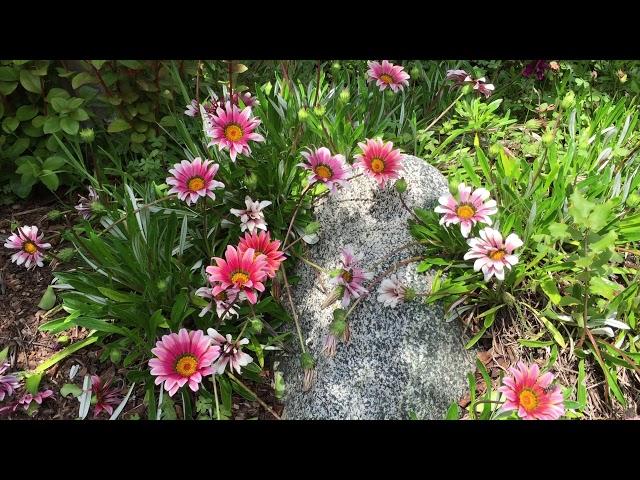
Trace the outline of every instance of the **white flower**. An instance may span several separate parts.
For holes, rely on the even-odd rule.
[[[212,364],[212,368],[215,370],[217,374],[222,374],[228,363],[230,370],[234,370],[241,375],[241,367],[248,365],[253,361],[251,356],[241,351],[242,347],[250,342],[246,337],[234,343],[231,335],[227,333],[226,338],[212,328],[207,329],[207,335],[211,338],[212,344],[220,347],[220,355],[216,361]]]
[[[406,289],[400,282],[396,275],[393,275],[388,278],[383,280],[378,290],[379,294],[377,300],[387,307],[395,308],[398,304],[403,302]]]
[[[241,231],[243,232],[248,229],[251,234],[257,228],[267,231],[267,224],[262,210],[273,203],[269,201],[254,201],[248,196],[245,197],[246,210],[236,209],[231,209],[230,212],[234,215],[240,217],[241,223]]]

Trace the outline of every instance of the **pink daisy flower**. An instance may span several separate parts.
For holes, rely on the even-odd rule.
[[[184,112],[185,115],[192,117],[196,117],[200,115],[200,111],[198,102],[196,99],[192,99],[190,103],[191,104],[186,105],[186,109]]]
[[[104,411],[110,416],[113,414],[113,407],[119,405],[122,401],[120,389],[111,388],[112,378],[105,381],[98,375],[91,375],[92,387],[92,392],[96,399],[94,407],[94,418],[99,416],[100,413]]]
[[[368,176],[376,180],[376,181],[382,189],[390,180],[399,178],[402,168],[401,164],[402,156],[399,149],[393,149],[393,143],[389,141],[385,143],[380,139],[366,139],[366,144],[360,141],[358,144],[363,153],[355,155],[356,162],[353,167],[361,167]]]
[[[271,278],[275,277],[277,271],[282,263],[286,258],[283,252],[279,250],[281,242],[278,240],[271,241],[270,232],[254,232],[252,233],[246,232],[244,237],[240,241],[238,245],[238,250],[240,254],[249,249],[253,249],[256,256],[263,255],[266,257],[267,275]]]
[[[489,98],[496,87],[492,84],[487,83],[484,77],[475,80],[473,90],[484,95],[485,97]]]
[[[164,387],[172,397],[182,386],[188,383],[190,389],[195,392],[199,389],[199,384],[204,376],[212,374],[214,370],[210,365],[220,356],[220,347],[211,345],[210,340],[201,330],[189,331],[183,328],[179,332],[165,335],[156,343],[156,347],[150,351],[156,356],[148,361],[152,375],[157,376],[154,384],[158,385],[164,382]]]
[[[184,160],[180,163],[176,163],[173,169],[168,170],[173,176],[166,178],[166,183],[172,186],[168,193],[177,193],[180,200],[186,201],[188,206],[196,202],[201,197],[208,197],[215,199],[214,189],[219,188],[224,188],[224,184],[214,179],[220,165],[214,163],[210,160],[202,161],[200,157],[197,157],[191,162]]]
[[[241,111],[236,105],[232,105],[231,102],[226,102],[225,109],[218,107],[215,115],[210,115],[209,118],[205,118],[205,130],[207,134],[212,139],[208,146],[218,145],[219,150],[228,149],[230,153],[231,160],[235,162],[236,156],[240,154],[250,155],[251,150],[248,144],[249,140],[260,142],[266,141],[263,136],[253,131],[261,123],[257,117],[251,118],[251,107],[246,107]]]
[[[11,260],[19,265],[23,264],[27,269],[34,268],[36,266],[43,267],[43,261],[44,256],[42,250],[50,248],[51,244],[42,242],[44,235],[42,232],[38,237],[38,227],[34,226],[25,226],[18,228],[18,233],[8,237],[4,245],[7,248],[21,250],[15,253],[11,256]]]
[[[347,246],[342,249],[341,256],[342,271],[337,276],[330,279],[329,282],[339,287],[344,287],[341,304],[344,309],[350,304],[352,299],[356,299],[369,292],[363,285],[365,280],[369,280],[373,278],[373,274],[362,269],[359,264],[363,257],[362,253],[355,255],[351,246]]]
[[[467,241],[471,248],[464,256],[465,260],[472,259],[476,259],[474,266],[475,271],[482,270],[486,282],[493,276],[500,280],[504,280],[504,268],[511,269],[512,266],[518,263],[518,257],[512,254],[513,250],[523,245],[522,240],[514,233],[510,234],[504,242],[500,232],[489,227],[487,227],[479,231],[480,238],[473,238]]]
[[[377,300],[382,303],[386,307],[390,307],[395,308],[400,303],[404,302],[406,289],[401,283],[395,274],[383,280],[378,290],[379,294]]]
[[[472,193],[472,187],[461,183],[458,188],[459,201],[455,199],[453,195],[449,194],[440,197],[438,201],[440,205],[435,208],[435,212],[444,214],[439,221],[441,225],[459,224],[463,237],[467,238],[472,228],[476,223],[481,222],[491,226],[492,221],[489,216],[497,213],[496,201],[489,198],[490,194],[486,189],[482,188],[475,189]]]
[[[338,154],[334,155],[324,146],[314,151],[301,152],[307,163],[301,163],[297,165],[311,172],[308,183],[313,184],[317,182],[323,184],[329,189],[331,193],[336,193],[338,185],[345,186],[347,182],[348,167],[346,163],[343,155]]]
[[[386,60],[382,60],[382,64],[376,61],[367,61],[369,69],[367,72],[368,77],[367,81],[369,82],[376,81],[376,85],[383,91],[388,87],[395,93],[399,90],[403,90],[404,87],[409,85],[408,79],[411,77],[404,71],[404,67],[390,63]]]
[[[213,345],[217,346],[221,352],[220,356],[212,366],[219,375],[223,373],[228,364],[231,371],[235,370],[240,376],[241,372],[241,367],[248,365],[253,361],[252,357],[242,351],[242,346],[249,343],[248,339],[244,338],[234,343],[231,335],[227,333],[226,338],[212,328],[208,328],[207,332]]]
[[[561,417],[565,412],[563,396],[559,388],[553,385],[554,375],[549,372],[541,375],[538,365],[534,363],[529,366],[520,361],[516,366],[509,369],[511,375],[503,379],[503,385],[497,390],[505,394],[507,399],[500,409],[505,411],[517,410],[518,416],[526,420],[555,420]]]
[[[207,266],[206,271],[210,275],[209,280],[214,286],[211,293],[215,296],[231,287],[236,288],[245,294],[249,302],[253,304],[257,303],[257,296],[256,291],[263,292],[265,288],[263,282],[267,276],[268,267],[264,255],[256,256],[254,250],[250,248],[242,252],[238,251],[235,247],[229,245],[226,250],[224,259],[217,257],[213,259],[216,262],[216,266]]]
[[[215,302],[216,308],[216,313],[220,319],[230,316],[238,316],[238,312],[234,308],[236,301],[240,301],[243,300],[238,289],[231,288],[222,291],[213,296],[212,287],[201,287],[195,292],[199,297],[210,299],[210,303],[200,311],[199,317],[202,317],[210,311],[213,307],[213,303]]]
[[[0,401],[4,400],[5,396],[9,396],[13,395],[14,391],[20,386],[20,383],[16,376],[7,374],[8,375],[3,375],[8,369],[10,365],[8,363],[4,363],[0,368]]]
[[[93,212],[93,204],[99,201],[99,197],[95,189],[91,185],[88,189],[88,198],[79,195],[81,201],[74,207],[78,212],[84,219],[89,220]]]
[[[241,231],[249,230],[249,232],[253,232],[257,228],[267,231],[267,224],[262,210],[273,203],[269,201],[253,201],[249,196],[245,196],[245,201],[246,209],[230,209],[230,213],[236,216],[240,217],[241,225]]]

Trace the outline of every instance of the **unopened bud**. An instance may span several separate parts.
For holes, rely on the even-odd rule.
[[[460,181],[459,183],[457,180],[452,180],[449,184],[449,191],[453,196],[457,195]]]
[[[333,72],[337,72],[341,70],[341,64],[338,62],[334,62],[331,67],[331,68]]]
[[[91,203],[91,212],[98,215],[106,213],[106,208],[102,203],[98,201],[95,201]]]
[[[421,75],[421,71],[419,67],[417,66],[415,66],[411,69],[410,74],[411,78],[415,80],[419,79],[419,78]]]
[[[114,364],[118,364],[120,362],[122,355],[120,350],[118,349],[112,349],[110,353],[110,359]]]
[[[530,130],[536,130],[540,128],[541,126],[541,121],[537,119],[529,119],[525,124],[525,128],[529,129]]]
[[[337,309],[333,311],[333,320],[329,327],[330,332],[336,337],[338,338],[342,337],[345,332],[346,326],[346,311],[342,309]]]
[[[552,132],[546,132],[546,133],[542,135],[542,141],[544,145],[548,146],[552,144],[554,140],[554,136]]]
[[[350,92],[348,88],[346,88],[342,90],[339,95],[339,100],[344,103],[346,103],[349,101],[350,97]]]
[[[313,108],[314,113],[318,116],[322,116],[325,114],[326,110],[324,106],[322,105]]]
[[[168,286],[168,282],[165,280],[159,280],[156,284],[156,286],[159,292],[164,292],[167,290]]]
[[[309,115],[306,109],[303,107],[304,108],[300,108],[298,112],[298,119],[301,121],[305,121],[308,119]]]
[[[489,154],[494,157],[499,155],[502,150],[502,146],[496,143],[497,144],[492,144],[489,149]]]
[[[416,296],[416,292],[413,288],[409,287],[408,286],[405,290],[404,295],[404,299],[407,303],[414,300]]]
[[[70,260],[75,254],[75,250],[73,248],[67,247],[57,252],[57,256],[62,262],[66,262]]]
[[[47,213],[47,218],[50,220],[54,221],[58,219],[62,216],[62,213],[58,210],[52,210]]]
[[[301,365],[304,370],[313,370],[315,366],[315,362],[313,358],[309,352],[303,352],[300,358],[301,364]]]
[[[82,141],[86,143],[90,143],[94,141],[95,137],[95,134],[93,129],[89,128],[85,128],[85,129],[80,130],[79,134]]]
[[[403,193],[406,192],[407,188],[407,183],[404,177],[399,179],[395,182],[395,188],[399,193]]]
[[[260,318],[256,317],[252,317],[250,321],[250,327],[252,331],[259,334],[262,330],[263,328],[263,324]]]
[[[258,178],[254,171],[250,173],[250,174],[244,177],[244,183],[247,188],[251,190],[255,189],[258,183]]]
[[[564,110],[568,110],[572,108],[575,104],[575,94],[573,91],[569,91],[565,96],[561,102],[561,106]]]
[[[70,340],[68,336],[66,335],[62,335],[57,338],[57,343],[61,344],[62,345],[69,343]]]

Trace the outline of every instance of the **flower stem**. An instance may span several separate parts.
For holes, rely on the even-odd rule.
[[[214,372],[212,375],[212,379],[214,392],[214,396],[216,407],[216,412],[217,420],[221,420],[220,413],[218,396],[217,391],[217,382],[216,377]]]
[[[294,253],[292,255],[301,260],[305,263],[322,273],[326,273],[326,270],[324,269],[319,265],[305,258]]]
[[[251,393],[252,393],[258,403],[273,416],[278,420],[281,420],[280,416],[270,407],[266,403],[260,399],[256,393],[247,386],[239,379],[232,374],[231,372],[227,371],[227,375],[234,381]]]
[[[143,210],[157,204],[161,202],[176,197],[173,195],[169,195],[158,199],[157,199],[152,202],[143,205],[136,209],[131,213],[135,214]],[[113,223],[108,227],[97,235],[99,237],[111,230],[112,228],[126,220],[128,218],[128,214],[125,213],[125,215]]]
[[[290,234],[296,217],[305,195],[311,188],[313,184],[309,184],[303,191],[297,203],[295,208],[290,222],[285,236],[283,242],[283,247],[285,247],[287,241]]]
[[[424,131],[426,132],[427,131],[432,127],[458,102],[463,95],[464,97],[464,93],[461,93],[443,112],[426,127]]]
[[[291,292],[286,273],[286,270],[283,268],[282,270],[286,293],[290,304],[292,315],[296,328],[302,352],[305,354],[306,350],[299,322],[294,303],[292,297]]]

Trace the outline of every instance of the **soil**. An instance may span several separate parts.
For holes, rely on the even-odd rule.
[[[8,372],[32,370],[49,357],[66,346],[85,337],[87,332],[81,328],[54,335],[37,329],[41,324],[64,314],[59,312],[47,318],[47,312],[37,307],[43,295],[53,278],[53,272],[67,269],[68,265],[59,265],[55,259],[50,265],[47,260],[44,267],[28,270],[11,262],[11,250],[1,247],[0,260],[0,351],[9,346],[7,361],[10,365]],[[122,387],[122,398],[129,389],[124,384],[126,369],[118,368],[109,361],[99,362],[101,348],[94,344],[78,351],[51,367],[43,376],[40,385],[40,390],[51,389],[55,396],[45,399],[34,415],[34,419],[74,419],[78,417],[79,401],[71,396],[64,398],[59,391],[64,384],[73,383],[80,387],[84,374],[96,374],[106,378],[114,376],[114,388]],[[52,222],[46,214],[57,207],[57,201],[49,197],[40,197],[6,206],[0,206],[0,242],[2,246],[17,225],[35,225],[45,233],[45,240],[51,244],[54,252],[60,248],[61,232],[75,220],[75,213],[69,213]],[[274,419],[273,415],[259,404],[234,395],[232,407],[234,419]],[[247,385],[268,405],[279,415],[284,407],[278,402],[270,385],[272,372],[266,370],[265,383],[261,384],[246,381]],[[144,391],[141,387],[133,392],[120,418],[146,418],[146,408],[143,402]],[[24,411],[18,410],[8,418],[25,419],[30,418]],[[72,382],[68,376],[73,365],[78,365],[79,369]],[[103,412],[98,419],[108,419],[107,415]],[[93,419],[93,408],[86,418]]]

